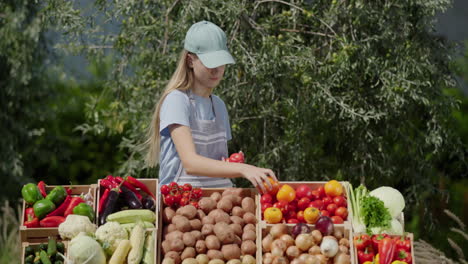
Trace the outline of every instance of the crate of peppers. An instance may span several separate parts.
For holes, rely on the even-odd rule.
[[[22,242],[33,242],[45,237],[54,236],[58,236],[58,226],[65,221],[67,216],[72,214],[87,216],[91,222],[95,222],[95,211],[96,185],[57,185],[59,186],[46,185],[42,180],[38,184],[32,183],[25,184],[22,188],[23,207],[22,208],[23,215],[20,230],[20,237]]]

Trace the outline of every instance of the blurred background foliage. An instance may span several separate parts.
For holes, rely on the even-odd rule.
[[[324,181],[334,178],[367,185],[370,189],[383,185],[394,186],[404,193],[407,203],[405,214],[407,229],[453,256],[454,252],[446,242],[447,233],[439,231],[447,219],[442,210],[448,208],[468,223],[467,194],[468,99],[460,90],[454,75],[468,80],[468,49],[464,56],[454,60],[454,45],[434,33],[434,15],[449,8],[449,0],[400,1],[302,1],[256,0],[229,1],[131,0],[110,1],[98,0],[84,8],[72,1],[50,0],[40,2],[7,0],[0,3],[0,119],[3,128],[0,132],[0,171],[5,183],[0,187],[1,199],[17,200],[23,183],[44,180],[49,184],[90,184],[109,173],[142,177],[157,177],[158,170],[145,168],[141,148],[154,105],[175,67],[185,33],[192,23],[202,20],[209,20],[221,26],[227,33],[230,49],[238,63],[227,68],[225,79],[214,92],[226,101],[231,120],[233,139],[229,145],[231,152],[244,150],[248,163],[272,168],[282,180]],[[67,71],[68,56],[83,56],[86,69],[79,68],[87,77]],[[240,179],[235,181],[240,186],[249,186],[246,181]],[[464,239],[455,234],[453,240],[464,243]]]

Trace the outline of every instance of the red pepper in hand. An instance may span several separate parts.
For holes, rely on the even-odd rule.
[[[37,185],[39,189],[42,196],[45,197],[47,196],[47,193],[45,187],[45,182],[43,181],[39,181],[38,185]]]
[[[135,178],[131,176],[127,176],[126,178],[126,182],[127,181],[135,187],[138,188],[155,199],[156,199],[155,195],[151,192],[147,186]]]
[[[30,221],[35,218],[36,218],[36,215],[34,214],[34,210],[31,206],[30,208],[26,208],[25,210],[24,217],[24,221]]]
[[[392,261],[394,257],[395,251],[395,242],[392,238],[388,237],[386,237],[379,242],[378,250],[379,258],[379,263],[382,264],[390,264]]]
[[[66,217],[70,214],[73,214],[73,211],[74,207],[81,203],[83,203],[85,202],[81,197],[77,196],[76,197],[72,197],[70,202],[64,213],[64,217]]]
[[[65,217],[59,216],[50,216],[41,220],[39,223],[41,227],[58,227],[59,225],[65,221]]]
[[[26,226],[28,228],[33,228],[41,226],[39,224],[39,219],[36,217],[28,221],[26,221],[24,222],[24,226]]]
[[[106,202],[110,192],[110,189],[105,189],[104,193],[103,194],[100,198],[99,203],[99,207],[98,211],[100,215],[101,214],[103,210],[104,205]]]
[[[371,261],[372,263],[375,254],[371,246],[368,246],[362,250],[358,250],[358,258],[359,264],[361,264],[367,261]]]
[[[371,242],[374,252],[376,252],[378,251],[378,247],[380,240],[384,239],[385,238],[389,236],[386,234],[374,234],[376,235],[372,235],[371,240]]]
[[[67,195],[65,199],[60,205],[60,206],[55,209],[55,210],[48,214],[47,213],[47,217],[52,216],[64,216],[66,210],[70,204],[73,196]]]
[[[126,181],[121,177],[115,177],[116,181],[120,184],[121,184],[133,192],[137,197],[141,202],[142,196],[135,187],[128,182]]]
[[[353,240],[354,240],[354,244],[357,250],[364,250],[367,246],[371,244],[370,236],[366,234],[361,234],[363,235],[355,236]]]

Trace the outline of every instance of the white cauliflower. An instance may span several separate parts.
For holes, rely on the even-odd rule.
[[[103,225],[98,228],[95,233],[96,239],[101,242],[102,246],[106,253],[110,256],[114,253],[121,240],[125,240],[129,239],[127,231],[117,222],[109,221]]]
[[[96,230],[96,226],[91,222],[87,216],[71,214],[67,216],[65,221],[59,225],[58,230],[60,235],[62,239],[72,239],[76,236],[81,232],[84,232],[88,234],[93,234]]]

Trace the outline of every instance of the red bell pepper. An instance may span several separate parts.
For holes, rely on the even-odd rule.
[[[151,192],[147,186],[140,181],[135,178],[131,176],[127,176],[126,179],[127,181],[135,187],[138,188],[152,197],[156,200],[156,199],[155,195]]]
[[[371,244],[371,240],[369,235],[365,234],[363,234],[361,235],[355,236],[353,240],[355,246],[357,250],[364,250],[367,246]]]
[[[396,260],[403,261],[407,263],[407,264],[411,264],[412,262],[412,257],[410,251],[408,251],[404,249],[398,249],[400,250],[396,250],[394,258]]]
[[[65,199],[60,205],[59,207],[58,207],[53,211],[51,213],[47,214],[47,217],[52,216],[64,216],[65,211],[68,207],[72,199],[72,196],[68,195],[67,195]]]
[[[77,197],[72,197],[70,202],[64,213],[64,217],[66,217],[70,214],[73,214],[73,208],[79,204],[86,202],[79,196],[75,196]]]
[[[374,252],[376,252],[378,251],[378,247],[380,240],[384,239],[385,238],[389,236],[386,234],[375,234],[373,235],[372,235],[371,239],[371,243],[374,250]]]
[[[65,217],[61,216],[48,216],[50,217],[46,217],[39,222],[40,226],[43,227],[57,227],[62,223],[65,221]]]
[[[39,219],[36,217],[31,220],[27,221],[24,222],[24,226],[26,226],[28,228],[33,228],[41,226],[39,224]]]
[[[395,251],[395,240],[389,237],[386,237],[379,242],[378,250],[379,258],[379,263],[382,264],[390,264],[392,261],[394,257]]]
[[[110,192],[110,189],[105,189],[104,193],[103,194],[100,198],[99,205],[99,214],[101,214],[103,210],[104,206],[104,205],[106,202]]]
[[[121,184],[133,192],[137,197],[141,202],[142,196],[135,187],[128,182],[126,181],[121,177],[115,177],[116,181],[120,184]]]
[[[39,181],[39,183],[37,185],[39,189],[42,196],[45,197],[47,196],[47,193],[45,187],[45,182],[43,181]]]
[[[403,249],[409,252],[411,251],[411,242],[409,237],[401,236],[402,237],[397,237],[395,238],[396,250]]]
[[[34,211],[35,210],[31,207],[29,208],[27,208],[25,209],[24,218],[25,223],[26,221],[30,221],[35,218],[36,218]]]
[[[371,246],[370,245],[366,247],[366,248],[362,250],[358,250],[358,258],[359,264],[361,264],[367,261],[371,261],[372,263],[375,254]]]

